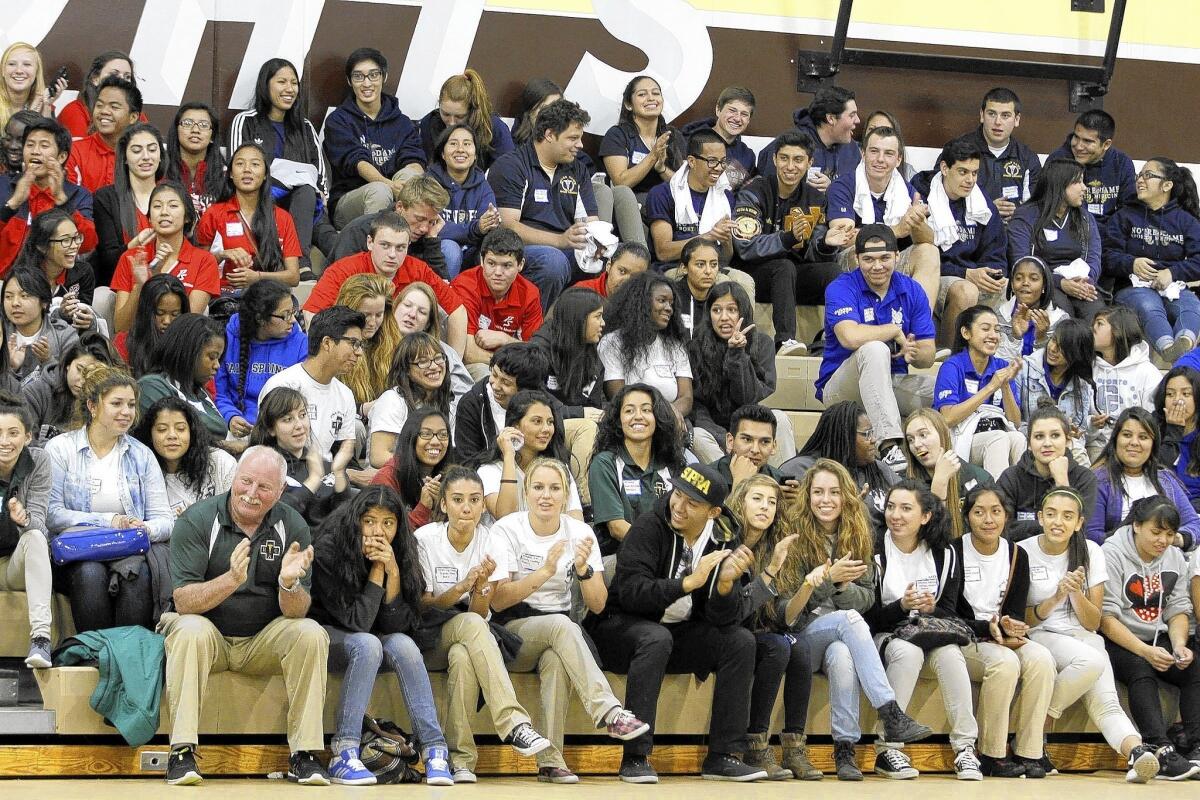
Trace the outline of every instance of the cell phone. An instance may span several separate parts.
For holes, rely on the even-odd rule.
[[[48,87],[49,98],[53,100],[58,95],[58,83],[68,77],[68,69],[66,66],[62,66],[55,74],[49,84]]]

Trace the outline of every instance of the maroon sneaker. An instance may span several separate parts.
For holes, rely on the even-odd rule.
[[[622,741],[628,741],[636,738],[650,731],[650,726],[636,718],[631,712],[619,708],[607,726],[607,732],[609,736]]]

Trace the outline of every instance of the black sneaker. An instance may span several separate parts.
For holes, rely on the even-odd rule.
[[[196,764],[197,754],[193,745],[179,745],[171,748],[168,759],[166,781],[170,785],[192,785],[201,783],[203,778]]]
[[[1157,776],[1160,770],[1160,764],[1152,748],[1143,744],[1133,749],[1128,759],[1128,770],[1126,776],[1126,781],[1132,783],[1146,783]]]
[[[658,775],[645,756],[625,754],[622,759],[619,771],[619,779],[623,782],[637,784],[658,784]]]
[[[875,773],[888,778],[898,780],[914,779],[919,776],[919,772],[914,768],[906,755],[900,749],[888,748],[880,751],[877,755],[874,767]]]
[[[701,776],[703,780],[746,782],[767,779],[768,771],[747,765],[740,759],[732,754],[714,753],[710,752],[703,761]]]
[[[1161,768],[1155,778],[1159,780],[1177,781],[1186,780],[1200,772],[1200,766],[1195,765],[1189,760],[1180,755],[1170,744],[1158,748],[1154,754]]]
[[[864,777],[862,771],[858,768],[854,742],[844,741],[834,741],[834,756],[837,779],[843,781],[862,781]]]
[[[532,756],[543,751],[551,746],[551,742],[535,731],[529,723],[520,723],[513,729],[505,740],[517,753],[523,756]]]
[[[1192,763],[1200,767],[1200,745],[1196,745],[1183,757],[1187,758]]]
[[[1044,775],[1049,776],[1059,775],[1059,772],[1054,764],[1049,758],[1048,753],[1044,752],[1042,757],[1037,762],[1043,771]]]
[[[1025,767],[1016,761],[1005,758],[994,758],[982,753],[977,753],[981,774],[986,777],[1017,778],[1025,776],[1026,772]]]
[[[893,470],[896,474],[902,478],[906,476],[908,463],[907,458],[901,446],[893,443],[883,448],[881,452],[881,461]]]
[[[902,710],[897,703],[893,700],[878,708],[877,713],[884,726],[884,733],[883,740],[888,742],[905,743],[917,741],[929,737],[933,733],[929,727],[915,721]]]
[[[314,754],[308,751],[298,751],[290,755],[288,765],[287,780],[303,785],[318,786],[330,786],[330,779],[324,767],[319,762]]]
[[[1047,774],[1041,759],[1030,759],[1014,754],[1012,761],[1024,770],[1024,777],[1028,779],[1044,779]]]

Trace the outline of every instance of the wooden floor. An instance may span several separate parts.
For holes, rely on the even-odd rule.
[[[733,791],[758,798],[792,799],[801,794],[819,792],[821,796],[854,800],[893,800],[900,794],[918,792],[922,800],[992,799],[1007,791],[1019,791],[1022,800],[1128,800],[1136,798],[1196,798],[1199,782],[1174,783],[1158,781],[1146,786],[1128,786],[1118,772],[1104,772],[1091,775],[1062,775],[1036,781],[988,779],[980,783],[959,782],[946,775],[923,776],[915,781],[898,782],[872,777],[861,783],[840,783],[829,777],[818,784],[793,781],[782,783],[755,783],[752,788],[704,781],[694,777],[665,778],[658,786],[632,786],[620,783],[614,778],[584,778],[580,784],[568,787],[540,784],[531,778],[484,778],[479,784],[442,789],[420,786],[347,787],[336,786],[312,793],[312,797],[374,798],[395,796],[402,791],[406,797],[479,798],[489,800],[528,800],[532,795],[609,800],[614,797],[644,796],[649,800],[724,800]],[[58,800],[129,800],[142,797],[187,797],[256,799],[308,796],[312,790],[278,781],[241,779],[207,780],[197,789],[167,787],[158,779],[92,779],[88,780],[22,780],[0,781],[0,797],[20,798],[43,797]]]

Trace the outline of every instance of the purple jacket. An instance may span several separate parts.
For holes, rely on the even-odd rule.
[[[1096,503],[1093,513],[1088,516],[1086,534],[1089,539],[1100,545],[1125,522],[1121,517],[1122,505],[1121,492],[1111,484],[1107,468],[1103,467],[1093,470],[1097,480]],[[1186,491],[1177,478],[1169,469],[1159,469],[1158,476],[1164,495],[1178,508],[1181,523],[1179,533],[1183,535],[1185,552],[1192,550],[1200,537],[1200,516],[1192,506]]]

